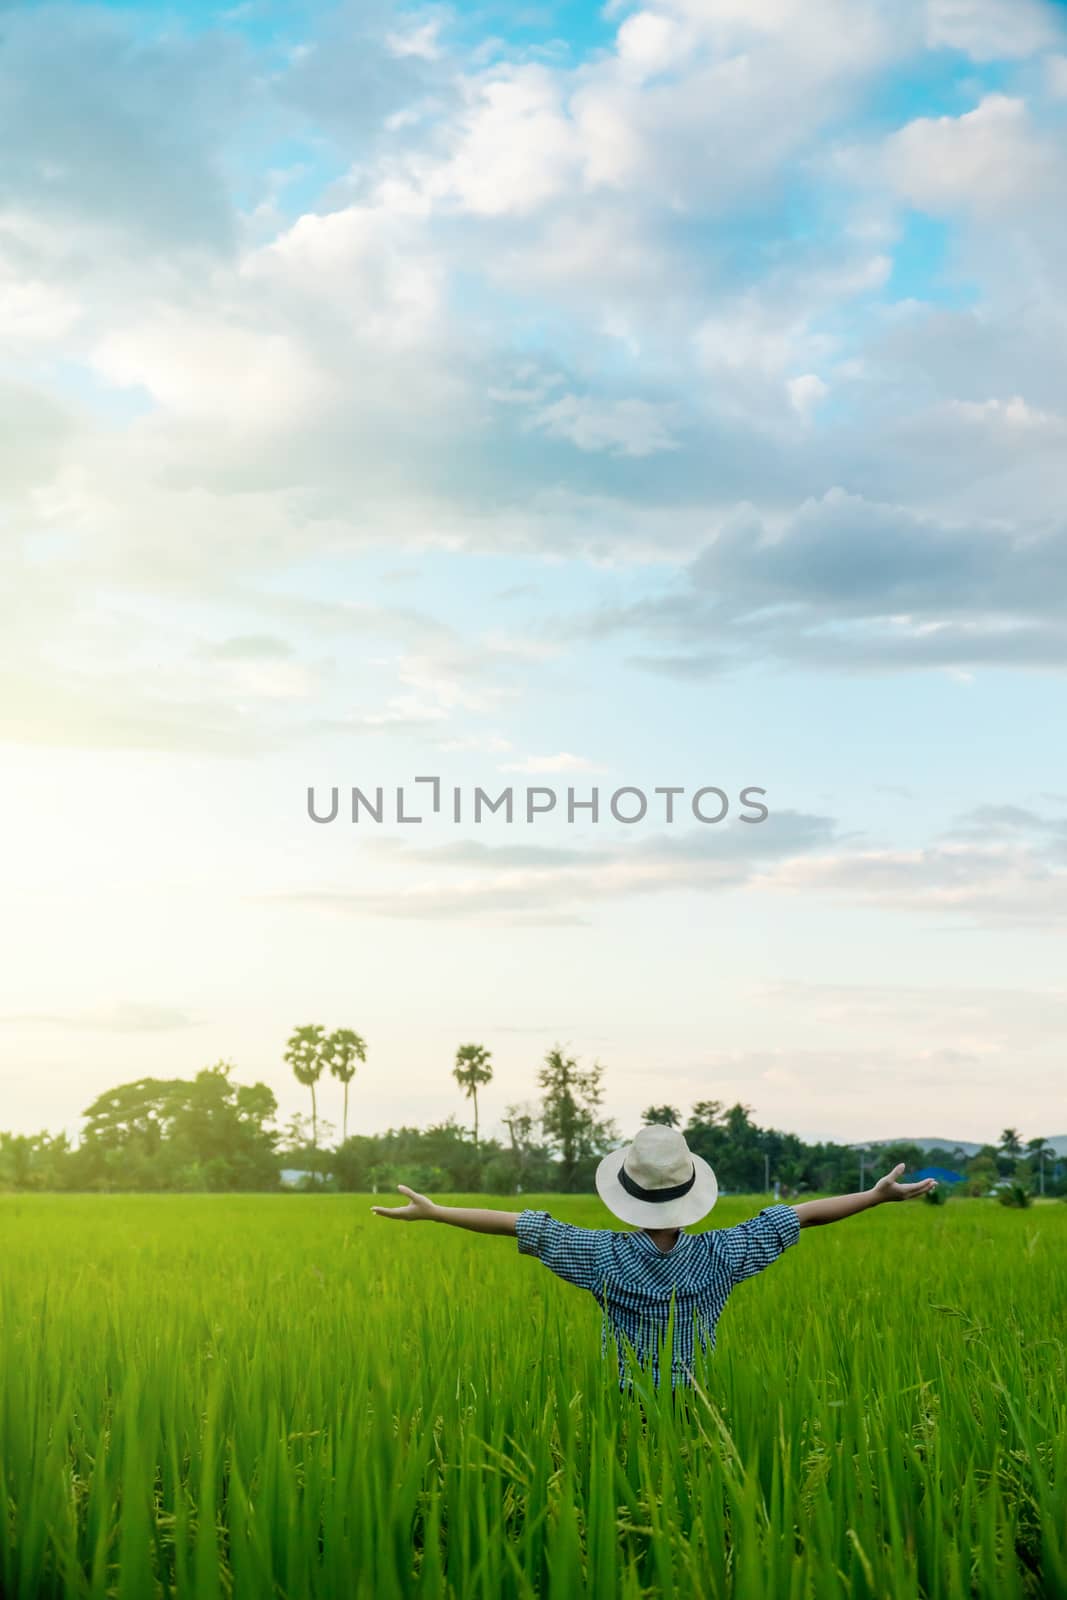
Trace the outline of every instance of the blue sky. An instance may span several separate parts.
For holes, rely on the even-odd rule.
[[[274,1087],[287,1115],[302,1103],[280,1060],[288,1030],[311,1019],[362,1030],[372,1046],[352,1099],[356,1127],[464,1113],[448,1073],[457,1043],[481,1038],[497,1063],[483,1121],[532,1096],[538,1059],[558,1040],[605,1065],[611,1111],[628,1131],[650,1100],[743,1099],[762,1121],[814,1136],[1061,1134],[1067,765],[1058,736],[1067,648],[1063,255],[1067,44],[1063,7],[1029,0],[661,0],[641,5],[259,5],[26,5],[0,11],[0,351],[0,743],[4,753],[3,1126],[70,1126],[99,1089],[121,1077],[189,1072],[221,1056]],[[460,787],[597,786],[765,787],[771,816],[759,826],[603,822],[315,828],[304,811],[307,787],[397,785],[429,771]]]

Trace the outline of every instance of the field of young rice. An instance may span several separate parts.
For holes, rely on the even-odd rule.
[[[0,1595],[6,1600],[77,1596],[386,1600],[409,1595],[473,1600],[736,1596],[744,1600],[959,1600],[1067,1596],[1067,1204],[1008,1211],[988,1201],[893,1205],[809,1231],[776,1264],[732,1293],[693,1422],[651,1409],[646,1422],[601,1361],[596,1303],[518,1252],[513,1240],[376,1220],[365,1197],[32,1197],[0,1196]],[[594,1200],[526,1197],[569,1221],[606,1225]],[[720,1202],[713,1223],[727,1226],[760,1209],[756,1199]]]

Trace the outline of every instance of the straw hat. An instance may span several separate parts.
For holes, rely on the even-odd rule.
[[[700,1220],[714,1207],[718,1194],[717,1180],[710,1164],[691,1152],[681,1131],[664,1126],[642,1126],[632,1143],[606,1155],[597,1168],[595,1180],[598,1194],[611,1211],[623,1221],[645,1228],[679,1228]]]

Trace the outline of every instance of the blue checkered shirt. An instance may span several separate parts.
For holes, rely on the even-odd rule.
[[[618,1347],[620,1382],[626,1383],[634,1356],[659,1382],[659,1351],[673,1313],[672,1387],[693,1381],[694,1334],[703,1352],[715,1349],[715,1326],[733,1286],[765,1269],[799,1238],[800,1224],[794,1207],[777,1203],[737,1226],[695,1234],[680,1233],[673,1250],[664,1253],[643,1231],[625,1232],[589,1229],[558,1221],[542,1210],[523,1210],[516,1222],[519,1253],[536,1256],[555,1274],[593,1294],[602,1309],[602,1349],[606,1354],[609,1326]]]

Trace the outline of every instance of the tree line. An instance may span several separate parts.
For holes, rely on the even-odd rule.
[[[356,1030],[311,1024],[293,1030],[282,1056],[311,1098],[311,1113],[278,1127],[276,1098],[268,1085],[238,1083],[231,1061],[219,1061],[186,1080],[145,1077],[104,1092],[85,1110],[79,1137],[0,1133],[0,1188],[19,1190],[116,1191],[270,1191],[288,1184],[311,1189],[372,1193],[403,1183],[427,1192],[512,1194],[592,1191],[596,1163],[621,1140],[616,1123],[603,1115],[604,1069],[598,1061],[586,1066],[558,1045],[547,1053],[537,1070],[535,1099],[506,1107],[500,1138],[481,1135],[477,1093],[493,1080],[492,1053],[475,1042],[458,1045],[450,1072],[471,1109],[470,1126],[451,1117],[427,1126],[403,1126],[375,1134],[348,1134],[349,1088],[368,1047]],[[933,1165],[961,1174],[961,1192],[982,1195],[1003,1181],[1067,1198],[1067,1164],[1039,1137],[1023,1142],[1013,1127],[969,1157],[962,1149],[924,1151],[908,1143],[888,1143],[863,1151],[833,1142],[807,1143],[795,1134],[757,1125],[751,1106],[703,1098],[685,1114],[671,1104],[646,1106],[641,1121],[681,1127],[691,1148],[711,1163],[723,1192],[798,1194],[853,1191],[902,1160],[909,1171]],[[342,1136],[320,1114],[318,1089],[326,1075],[342,1086]]]

